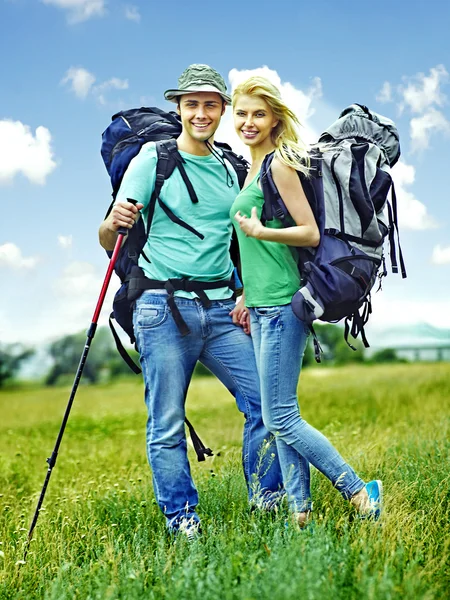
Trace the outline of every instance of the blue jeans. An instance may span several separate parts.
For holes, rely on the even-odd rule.
[[[255,493],[275,492],[282,487],[282,477],[277,457],[268,453],[261,459],[259,452],[261,446],[272,437],[263,425],[259,385],[252,341],[240,327],[234,325],[229,313],[235,305],[233,300],[213,301],[210,308],[205,308],[199,300],[176,298],[176,304],[191,332],[185,337],[180,334],[168,307],[166,294],[147,291],[136,301],[134,313],[134,328],[145,384],[145,399],[148,411],[147,432],[147,453],[152,472],[154,491],[159,506],[166,517],[169,529],[177,529],[184,519],[199,520],[196,510],[198,495],[192,479],[188,460],[184,419],[187,390],[197,361],[201,362],[215,374],[236,399],[237,405],[245,418],[243,438],[242,462],[250,500]]]
[[[295,316],[290,305],[250,309],[252,336],[260,381],[263,418],[265,426],[275,435],[278,454],[288,498],[290,509],[297,512],[311,510],[310,473],[309,462],[327,477],[347,500],[363,488],[365,484],[345,461],[324,435],[307,423],[300,415],[297,393],[298,382],[304,353],[309,333],[307,326]]]

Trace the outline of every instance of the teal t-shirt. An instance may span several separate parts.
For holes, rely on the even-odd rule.
[[[184,167],[198,197],[198,203],[193,203],[178,169],[164,183],[160,196],[163,203],[180,219],[184,221],[202,235],[203,239],[171,220],[160,206],[156,204],[149,238],[143,250],[151,262],[147,262],[142,255],[139,259],[139,264],[148,278],[165,281],[170,278],[186,278],[205,282],[230,279],[233,269],[229,251],[232,229],[229,213],[231,205],[239,191],[239,185],[233,167],[226,163],[234,181],[232,187],[228,187],[227,176],[224,166],[213,156],[198,156],[179,151],[185,162]],[[155,143],[151,142],[144,145],[139,153],[130,163],[122,181],[116,202],[126,201],[131,198],[143,203],[142,216],[146,224],[150,198],[155,184],[157,156]],[[230,298],[232,293],[229,287],[206,291],[211,300]],[[196,293],[176,292],[176,296],[195,297]]]
[[[264,200],[263,194],[258,184],[259,175],[240,192],[231,208],[230,213],[237,235],[239,244],[246,306],[251,307],[266,307],[286,305],[290,303],[293,295],[300,288],[300,275],[295,258],[296,250],[282,243],[261,240],[244,235],[234,217],[237,211],[250,218],[252,207],[256,207],[258,216],[260,219]],[[275,219],[267,222],[265,226],[276,229],[283,227],[279,220]]]

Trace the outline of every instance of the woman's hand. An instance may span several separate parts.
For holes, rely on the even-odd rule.
[[[262,224],[260,220],[257,215],[257,208],[253,207],[251,211],[251,217],[249,218],[241,214],[239,210],[235,215],[235,219],[246,236],[257,238],[261,238],[263,233],[266,228]]]
[[[246,334],[250,334],[250,318],[248,309],[245,306],[245,300],[244,295],[242,295],[231,312],[229,313],[232,318],[235,325],[241,326]]]

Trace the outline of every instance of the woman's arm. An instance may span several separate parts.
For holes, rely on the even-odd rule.
[[[250,219],[238,213],[235,217],[245,234],[262,240],[283,243],[290,246],[311,247],[317,247],[320,240],[320,233],[310,206],[304,192],[299,178],[295,170],[285,165],[275,158],[272,164],[272,175],[278,190],[292,218],[297,225],[280,229],[274,229],[263,226],[257,215],[256,207],[252,209],[252,213]]]

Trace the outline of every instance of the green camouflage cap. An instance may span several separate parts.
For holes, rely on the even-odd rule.
[[[200,64],[193,64],[186,69],[178,79],[178,89],[169,89],[164,94],[165,98],[170,101],[177,102],[177,97],[188,93],[201,92],[218,92],[226,103],[231,104],[231,98],[227,93],[227,89],[226,84],[222,76],[215,70],[208,65]]]

